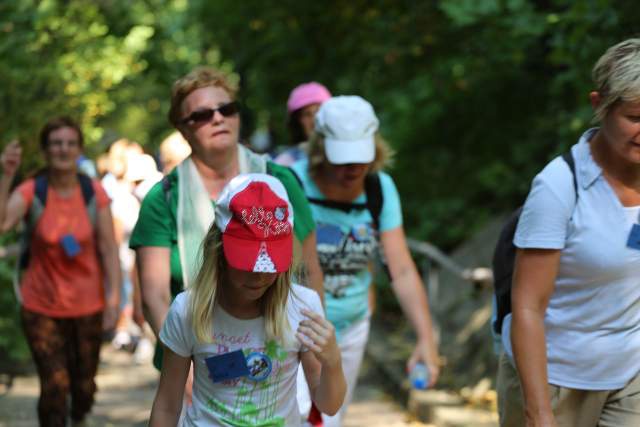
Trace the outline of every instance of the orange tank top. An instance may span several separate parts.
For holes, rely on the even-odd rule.
[[[34,229],[29,250],[29,263],[22,277],[21,286],[24,307],[28,310],[53,317],[77,317],[93,314],[104,309],[103,271],[98,256],[94,228],[91,223],[79,183],[71,195],[62,197],[49,185],[44,210]],[[35,191],[35,179],[29,179],[20,185],[17,190],[23,198],[27,207],[31,206]],[[80,246],[80,252],[72,258],[67,256],[61,244],[61,239],[71,233]],[[110,201],[100,182],[93,180],[96,205],[98,212],[109,205]]]

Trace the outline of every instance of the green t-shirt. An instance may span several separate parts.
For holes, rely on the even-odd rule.
[[[142,203],[138,219],[130,238],[129,247],[133,249],[146,246],[165,247],[170,248],[171,293],[172,299],[183,290],[182,271],[177,241],[177,224],[178,180],[177,167],[168,175],[169,185],[168,192],[164,190],[162,181],[155,184],[147,194]],[[297,180],[288,168],[271,162],[267,162],[267,172],[281,181],[286,190],[294,212],[294,234],[301,243],[315,228],[315,223],[306,197]],[[155,353],[154,364],[159,367],[159,352]]]

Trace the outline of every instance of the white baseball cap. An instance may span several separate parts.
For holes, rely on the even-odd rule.
[[[337,96],[326,101],[321,106],[315,117],[315,130],[324,137],[325,152],[328,160],[331,164],[370,163],[375,160],[375,143],[374,136],[379,127],[379,122],[370,103],[358,96]]]

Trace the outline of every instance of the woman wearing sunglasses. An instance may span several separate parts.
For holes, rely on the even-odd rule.
[[[174,83],[168,119],[188,142],[193,153],[175,168],[165,179],[150,190],[143,202],[139,218],[130,240],[130,246],[136,250],[144,304],[148,321],[157,336],[167,313],[171,300],[194,280],[200,257],[198,251],[209,227],[213,221],[215,201],[220,191],[232,178],[241,173],[268,173],[278,178],[286,188],[294,209],[294,232],[297,242],[297,255],[302,257],[308,285],[318,291],[322,291],[322,273],[317,260],[314,222],[306,199],[294,177],[288,169],[274,164],[255,154],[239,143],[240,117],[235,99],[236,88],[221,71],[209,68],[197,68]],[[159,351],[153,361],[159,366]]]
[[[315,118],[315,133],[310,142],[309,158],[295,163],[293,169],[300,179],[317,223],[318,252],[324,275],[326,316],[335,326],[342,357],[344,374],[347,381],[347,394],[344,405],[336,416],[323,416],[324,427],[340,426],[357,381],[358,372],[368,338],[370,310],[368,292],[372,279],[368,266],[381,245],[388,265],[394,291],[404,311],[411,321],[418,336],[418,342],[406,368],[411,370],[417,362],[426,363],[430,374],[429,386],[436,383],[439,372],[439,360],[424,286],[409,252],[404,234],[399,196],[392,179],[381,170],[389,156],[390,151],[378,134],[378,120],[372,107],[367,101],[357,96],[340,96],[329,99],[322,104]],[[377,178],[382,196],[382,208],[375,219],[368,207],[366,184]]]

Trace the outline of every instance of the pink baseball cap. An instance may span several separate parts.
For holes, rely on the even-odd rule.
[[[317,103],[321,104],[332,96],[328,89],[320,83],[314,82],[308,82],[300,85],[293,89],[290,94],[287,103],[287,108],[289,114],[306,106]]]
[[[278,179],[266,174],[241,174],[232,179],[223,190],[216,204],[215,211],[215,221],[222,234],[223,251],[228,264],[232,267],[244,271],[277,273],[287,271],[291,265],[293,240],[293,210],[284,187]]]

